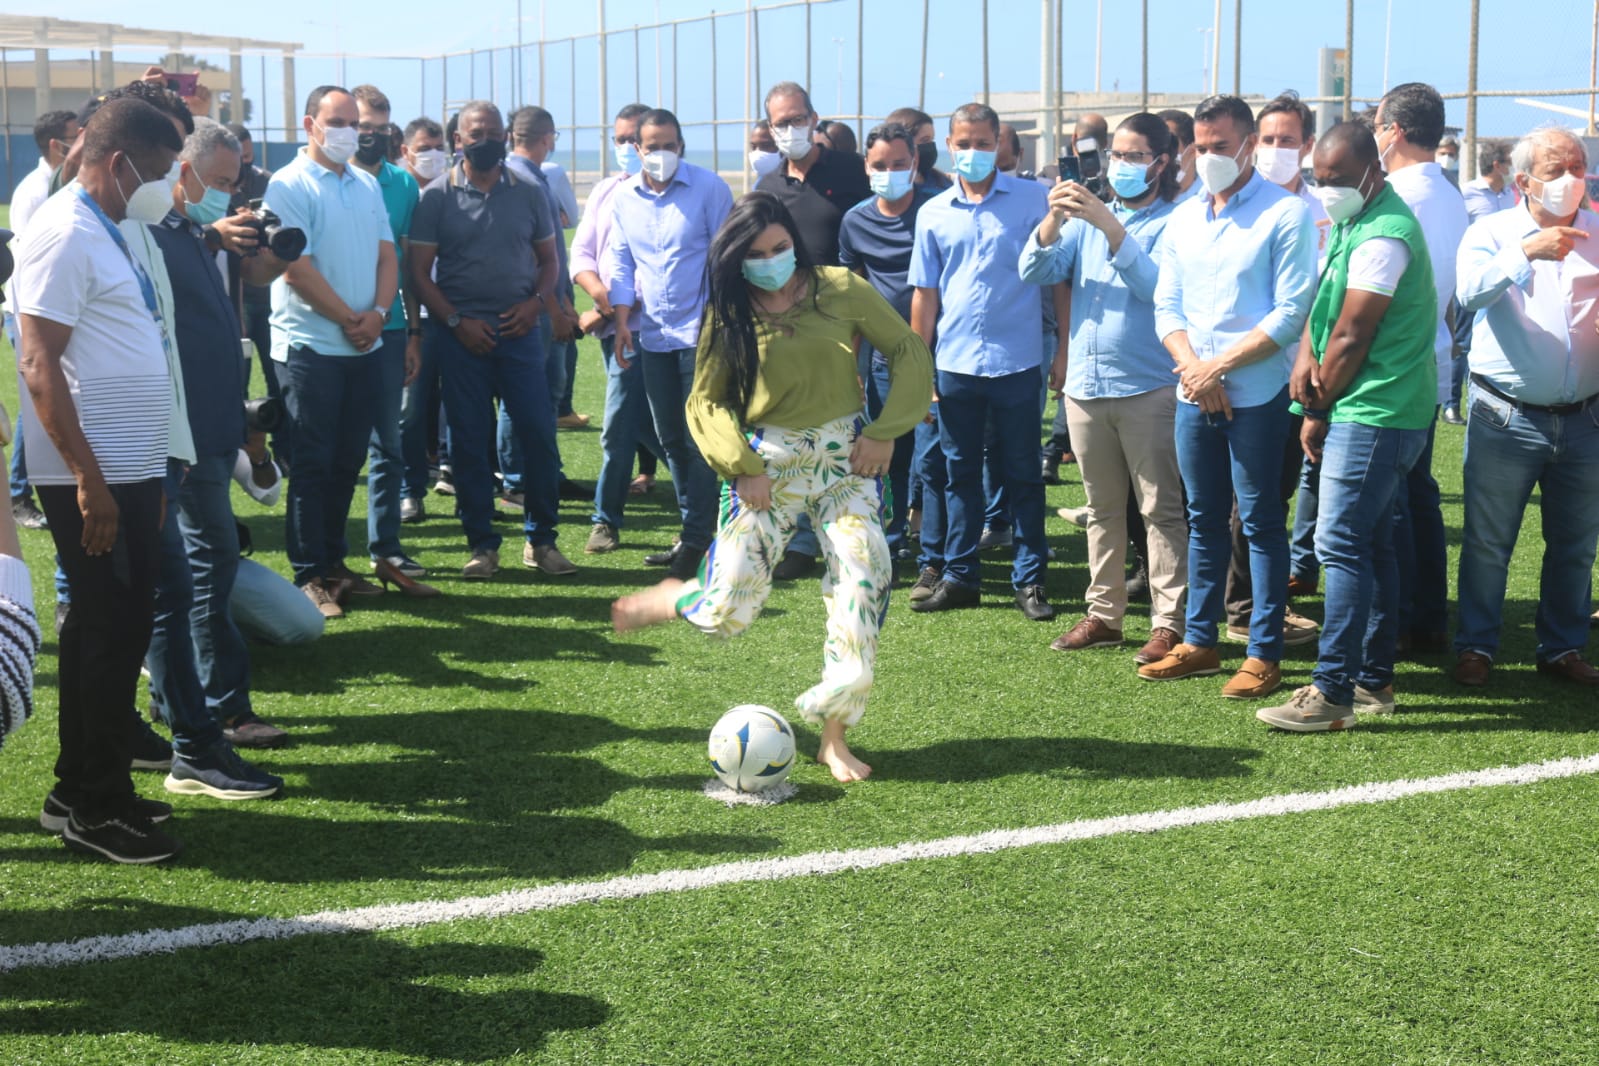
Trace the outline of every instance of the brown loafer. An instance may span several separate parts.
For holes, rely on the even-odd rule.
[[[1123,632],[1112,628],[1105,621],[1088,614],[1068,631],[1053,641],[1050,646],[1053,650],[1066,651],[1084,650],[1090,648],[1121,645],[1124,641]]]
[[[1218,651],[1214,647],[1203,648],[1179,642],[1161,660],[1139,667],[1138,674],[1142,679],[1153,681],[1171,681],[1189,677],[1215,675],[1221,671]]]
[[[1180,640],[1180,635],[1171,628],[1157,627],[1152,630],[1150,638],[1135,655],[1135,662],[1144,665],[1158,662],[1167,656]]]
[[[1281,684],[1281,674],[1277,664],[1249,657],[1222,690],[1222,696],[1231,699],[1251,699],[1265,696],[1277,690]]]
[[[1584,661],[1579,653],[1572,652],[1557,659],[1537,662],[1537,672],[1548,674],[1569,682],[1591,687],[1599,685],[1599,669]]]
[[[1484,686],[1488,681],[1492,666],[1492,658],[1482,653],[1468,650],[1460,653],[1452,673],[1453,679],[1459,684],[1476,687]],[[1541,669],[1544,664],[1539,664]]]

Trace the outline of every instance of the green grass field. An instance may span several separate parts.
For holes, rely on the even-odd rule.
[[[1599,1058],[1593,777],[1578,778],[759,884],[737,885],[383,933],[313,936],[0,974],[0,1063],[867,1063],[1258,1062],[1587,1063]],[[1442,657],[1401,666],[1399,714],[1340,735],[1274,735],[1217,692],[1223,678],[1162,686],[1139,682],[1130,661],[1147,621],[1129,618],[1129,647],[1064,656],[1046,644],[1075,618],[1086,582],[1083,533],[1051,517],[1050,595],[1065,613],[1059,625],[1027,623],[1010,603],[1007,560],[989,557],[984,608],[932,617],[891,609],[872,706],[851,740],[877,774],[845,789],[807,758],[793,772],[799,795],[783,806],[726,808],[704,796],[706,731],[729,705],[757,701],[785,712],[821,668],[822,610],[815,581],[779,588],[750,634],[723,646],[676,626],[618,639],[608,631],[609,600],[656,577],[640,557],[669,543],[676,522],[667,484],[629,510],[620,553],[583,558],[588,507],[564,504],[562,543],[583,570],[561,581],[510,564],[492,584],[461,582],[465,544],[444,498],[404,538],[447,597],[414,603],[393,594],[353,611],[305,649],[255,649],[256,710],[294,733],[295,745],[258,759],[289,782],[282,800],[244,804],[184,798],[171,825],[187,853],[166,867],[122,868],[69,853],[34,820],[53,778],[55,670],[48,535],[25,534],[46,636],[38,715],[0,752],[0,947],[234,919],[485,895],[513,889],[1231,801],[1596,753],[1594,698],[1533,673],[1538,524],[1531,514],[1512,576],[1504,654],[1491,688],[1467,692],[1449,682]],[[576,395],[597,426],[560,435],[570,474],[595,477],[603,380],[596,345],[584,342]],[[1461,429],[1440,427],[1437,462],[1453,542],[1459,543]],[[284,572],[282,516],[239,498],[263,561]],[[1305,684],[1314,652],[1298,648],[1284,666],[1291,684]],[[1074,482],[1048,491],[1050,508],[1083,500]],[[350,543],[364,543],[364,497],[358,496]],[[145,774],[140,791],[161,797],[161,774]],[[801,726],[801,752],[815,754],[815,732]]]

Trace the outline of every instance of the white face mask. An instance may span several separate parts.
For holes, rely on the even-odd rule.
[[[1359,186],[1352,187],[1319,186],[1314,190],[1333,224],[1338,225],[1354,217],[1365,207],[1365,197],[1360,188],[1370,175],[1370,167],[1363,176]]]
[[[796,126],[787,127],[772,127],[772,135],[778,149],[783,155],[792,160],[804,159],[815,147],[812,140],[814,129],[812,125]]]
[[[1281,186],[1287,186],[1297,177],[1301,176],[1300,154],[1297,148],[1268,147],[1263,145],[1256,148],[1254,159],[1255,167],[1269,181]]]
[[[784,157],[781,153],[758,150],[751,150],[748,157],[750,165],[758,180],[762,179],[779,167]]]
[[[1437,161],[1442,170],[1453,172],[1459,170],[1459,162],[1458,157],[1450,156],[1439,157]]]
[[[125,217],[132,221],[150,225],[159,224],[174,207],[173,190],[180,173],[180,164],[176,162],[166,175],[146,182],[129,157],[127,162],[141,182],[130,195],[123,190],[121,181],[113,176],[119,192],[125,199]]]
[[[646,152],[642,157],[642,172],[656,182],[666,182],[674,176],[679,164],[679,157],[677,153],[667,150]]]
[[[1583,190],[1582,182],[1574,175],[1567,173],[1556,179],[1541,182],[1541,192],[1533,197],[1548,213],[1557,217],[1565,217],[1575,212],[1580,203]]]
[[[321,150],[326,157],[336,165],[343,165],[353,156],[358,147],[359,139],[359,131],[353,127],[325,127],[313,120],[313,124],[322,134]]]
[[[427,149],[414,154],[412,167],[420,178],[429,183],[444,173],[448,166],[448,156],[440,149]]]
[[[1195,165],[1199,179],[1208,193],[1214,196],[1230,187],[1238,179],[1241,169],[1238,158],[1243,151],[1243,145],[1233,156],[1221,156],[1217,153],[1213,152],[1196,155]]]

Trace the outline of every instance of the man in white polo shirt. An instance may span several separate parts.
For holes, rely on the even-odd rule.
[[[63,836],[68,845],[123,862],[148,863],[172,857],[182,847],[153,824],[169,816],[171,807],[137,798],[131,778],[127,709],[136,703],[139,672],[151,636],[162,498],[171,416],[165,330],[151,278],[136,262],[116,224],[127,219],[158,223],[172,207],[172,167],[183,143],[169,118],[144,101],[120,98],[98,109],[86,129],[77,180],[36,211],[18,263],[16,301],[22,349],[19,361],[31,473],[75,604],[61,630],[58,784],[51,795],[68,813]]]

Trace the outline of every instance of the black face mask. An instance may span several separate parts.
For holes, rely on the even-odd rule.
[[[358,162],[369,166],[387,158],[389,146],[389,136],[382,132],[363,132],[359,134],[357,150],[355,156]]]
[[[917,159],[917,169],[923,177],[929,176],[935,169],[938,157],[938,149],[936,144],[932,141],[916,145]]]
[[[506,156],[506,146],[503,140],[485,140],[465,145],[462,150],[465,159],[475,172],[485,172],[491,170],[502,163]]]

